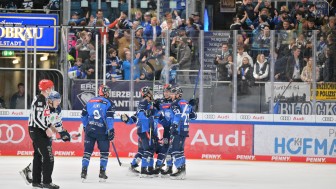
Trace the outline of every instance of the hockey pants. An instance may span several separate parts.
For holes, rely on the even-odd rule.
[[[186,138],[185,136],[177,135],[173,137],[172,146],[170,151],[172,156],[174,159],[174,165],[177,167],[175,168],[180,168],[181,166],[185,164],[186,161],[184,153],[184,147]]]
[[[108,161],[109,152],[110,142],[107,138],[107,135],[99,135],[95,136],[95,135],[86,134],[85,136],[84,147],[84,153],[82,161],[82,167],[87,167],[89,166],[90,158],[94,149],[95,144],[97,141],[98,147],[98,148],[100,151],[100,167],[102,167],[104,171],[106,168]]]
[[[153,145],[154,147],[153,142],[150,146],[149,141],[149,134],[147,133],[138,133],[139,136],[141,141],[142,141],[143,151],[142,162],[141,167],[153,167],[154,163],[153,154],[154,150]]]
[[[132,166],[136,166],[139,165],[140,162],[143,156],[143,151],[144,151],[143,149],[142,142],[139,136],[138,139],[138,149],[137,153],[131,163]]]

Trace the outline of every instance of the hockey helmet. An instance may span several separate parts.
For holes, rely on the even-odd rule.
[[[178,98],[181,98],[183,93],[183,92],[182,88],[178,87],[174,87],[173,89],[172,87],[171,93],[176,94],[174,95]]]
[[[49,88],[50,88],[54,87],[54,83],[50,80],[46,79],[42,79],[39,83],[39,89],[40,91],[44,91],[48,89]]]
[[[163,87],[163,91],[171,91],[172,87],[172,85],[170,84],[165,84]]]
[[[149,97],[151,98],[153,94],[153,89],[151,87],[147,86],[143,87],[142,87],[140,91],[141,92],[141,96],[144,98],[148,96],[148,95],[152,95],[150,96]]]
[[[111,90],[110,87],[109,87],[106,85],[102,85],[104,84],[100,85],[99,90],[99,96],[109,96]]]
[[[59,94],[57,91],[52,91],[48,97],[48,99],[52,100],[52,101],[56,100],[60,100],[61,98],[60,92]]]

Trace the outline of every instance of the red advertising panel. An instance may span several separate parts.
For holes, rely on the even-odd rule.
[[[200,123],[190,124],[190,137],[186,141],[185,152],[186,156],[191,158],[214,159],[234,159],[231,157],[238,155],[252,155],[253,133],[253,126],[250,124],[222,124]]]
[[[194,123],[190,125],[190,137],[186,139],[185,153],[188,158],[211,159],[235,159],[237,155],[252,155],[253,130],[253,126],[248,124],[208,124]],[[33,150],[31,140],[28,133],[27,120],[0,120],[0,155],[33,155]],[[115,128],[116,136],[114,141],[120,157],[133,157],[137,150],[137,137],[135,125],[126,125],[120,122],[115,122]],[[53,140],[53,151],[56,156],[83,156],[83,137],[82,136],[72,139],[70,143],[66,143],[59,140]],[[72,135],[77,135],[80,124],[80,121],[63,121],[64,128]],[[93,156],[99,156],[97,147]],[[114,153],[111,146],[112,157]],[[162,134],[162,128],[160,130]]]

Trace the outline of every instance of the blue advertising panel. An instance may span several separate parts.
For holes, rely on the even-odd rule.
[[[25,50],[25,35],[27,35],[28,45],[28,49],[31,50],[34,48],[34,34],[36,33],[37,38],[36,43],[37,51],[58,51],[58,28],[47,26],[54,26],[58,25],[58,15],[54,14],[12,14],[0,13],[0,50]]]

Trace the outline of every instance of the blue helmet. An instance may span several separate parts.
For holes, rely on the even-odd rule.
[[[52,100],[52,101],[61,99],[61,95],[56,91],[52,91],[49,96],[48,99]]]

